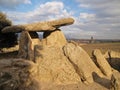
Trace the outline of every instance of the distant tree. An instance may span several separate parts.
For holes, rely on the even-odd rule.
[[[1,30],[6,27],[9,26],[13,25],[12,24],[12,22],[8,19],[7,18],[5,14],[1,12],[0,13],[0,48],[6,47],[10,47],[16,45],[17,43],[17,34],[13,33],[2,33]]]

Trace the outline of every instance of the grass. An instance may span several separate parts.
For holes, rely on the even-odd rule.
[[[97,43],[95,44],[85,44],[80,46],[91,56],[92,56],[92,51],[95,49],[100,49],[103,54],[107,51],[111,50],[114,51],[120,52],[120,43]]]

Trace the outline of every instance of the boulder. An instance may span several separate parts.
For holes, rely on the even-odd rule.
[[[74,84],[80,82],[81,82],[80,76],[76,73],[76,71],[73,66],[69,61],[67,57],[64,54],[62,48],[55,46],[47,46],[41,45],[43,46],[38,45],[40,46],[35,46],[35,61],[37,64],[39,68],[39,80],[43,83],[62,84],[60,85],[70,84]]]
[[[58,29],[54,31],[50,31],[44,32],[43,36],[43,40],[42,41],[43,45],[54,46],[63,46],[67,43],[66,39],[64,35],[61,31],[62,30]]]
[[[63,51],[64,49],[64,53],[69,60],[73,65],[77,71],[81,78],[83,82],[88,83],[92,83],[93,82],[93,78],[92,73],[95,72],[100,76],[102,76],[102,73],[101,72],[94,63],[86,52],[79,46],[74,43],[68,43],[68,44],[64,46]]]
[[[101,51],[99,49],[95,49],[93,52],[93,56],[94,56],[98,65],[98,66],[103,73],[103,74],[107,76],[111,76],[112,75],[112,71],[111,67],[105,58],[104,55],[102,55]]]

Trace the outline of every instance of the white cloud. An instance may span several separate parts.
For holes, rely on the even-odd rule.
[[[82,0],[77,0],[79,3],[79,8],[77,9],[82,9],[86,11],[79,12],[79,16],[72,16],[74,15],[74,11],[68,11],[66,8],[66,7],[63,2],[58,1],[48,2],[42,4],[38,6],[33,10],[28,12],[17,12],[13,11],[5,12],[13,22],[14,24],[29,23],[40,21],[50,20],[58,18],[67,17],[74,17],[75,21],[75,23],[74,24],[67,27],[63,27],[63,33],[64,31],[67,36],[67,37],[76,38],[89,38],[92,36],[96,38],[110,38],[114,39],[116,38],[120,38],[120,10],[119,12],[120,4],[120,0]],[[18,3],[21,4],[31,4],[30,0],[24,0],[24,3],[22,0]],[[14,4],[13,6],[19,4],[15,4],[15,2],[17,0],[11,0],[14,1]],[[5,1],[10,1],[8,0],[2,0],[0,2]]]
[[[21,4],[31,4],[31,1],[29,0],[0,0],[0,7],[3,8],[8,8],[6,9],[10,8],[8,9],[14,8]]]
[[[95,21],[96,16],[95,18],[95,14],[84,13],[80,13],[80,14],[79,18],[81,22],[86,22],[91,21],[91,23],[94,19]]]
[[[42,4],[34,9],[33,11],[30,11],[26,13],[21,12],[17,12],[13,11],[6,12],[9,17],[13,22],[15,24],[19,24],[24,22],[25,23],[29,23],[46,20],[50,20],[58,18],[69,17],[72,15],[72,12],[68,12],[65,8],[63,3],[62,2],[58,2],[55,1],[51,2],[47,2],[43,4]]]
[[[32,4],[30,0],[24,0],[23,2],[26,4]]]
[[[120,9],[120,0],[91,0],[93,1],[87,0],[77,0],[79,3],[79,7],[83,9],[87,9],[87,10],[91,11],[89,15],[88,12],[85,11],[84,13],[80,13],[80,21],[84,23],[84,24],[80,26],[81,29],[87,31],[94,31],[92,32],[96,31],[96,34],[97,38],[114,38],[112,39],[118,38],[120,39],[120,12],[119,7]]]
[[[120,14],[119,7],[120,9],[120,0],[91,0],[93,1],[87,0],[76,0],[81,3],[80,4],[79,6],[85,8],[87,8],[91,10],[96,11],[94,12],[100,16],[105,16],[103,17],[107,16],[105,17],[112,16],[119,16]]]

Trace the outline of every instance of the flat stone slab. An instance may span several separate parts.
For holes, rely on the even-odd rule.
[[[59,27],[69,25],[74,23],[74,19],[72,18],[66,18],[62,19],[50,21],[47,21],[34,23],[21,25],[17,25],[9,26],[3,29],[2,30],[3,33],[7,33],[12,32],[17,33],[25,30],[26,31],[34,31],[41,32],[48,31],[52,31],[58,29]]]

